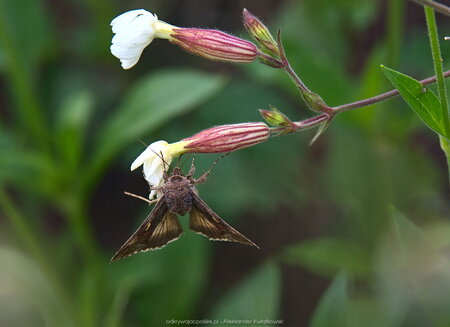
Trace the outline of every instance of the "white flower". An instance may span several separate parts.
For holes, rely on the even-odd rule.
[[[184,148],[187,142],[182,141],[170,144],[166,141],[160,140],[151,144],[137,157],[131,165],[131,169],[132,171],[143,165],[143,169],[144,177],[151,186],[157,187],[162,185],[163,181],[164,171],[168,169],[173,158],[187,151]],[[156,195],[156,191],[152,190],[149,197],[151,200]]]
[[[152,42],[154,38],[161,38],[170,39],[170,35],[175,27],[164,22],[158,20],[157,16],[143,9],[138,9],[123,13],[110,22],[114,35],[110,49],[113,55],[120,59],[123,68],[128,69],[134,66],[138,61],[144,49]]]
[[[143,164],[143,169],[144,177],[148,182],[152,186],[159,186],[162,184],[164,171],[167,170],[172,160],[172,156],[169,150],[169,145],[166,141],[160,140],[149,145],[134,161],[131,166],[132,171],[139,167]],[[150,199],[153,198],[156,193],[153,189],[150,194]]]
[[[117,17],[111,22],[112,30],[115,35],[112,40],[112,44],[110,49],[113,55],[120,59],[123,68],[128,69],[134,66],[138,61],[145,47],[151,43],[155,37],[155,30],[154,25],[158,20],[156,15],[142,9],[138,9],[127,12]]]

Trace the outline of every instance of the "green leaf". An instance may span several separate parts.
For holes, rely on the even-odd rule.
[[[440,103],[437,97],[432,90],[431,90],[418,81],[408,76],[384,66],[381,67],[386,77],[390,80],[393,85],[400,93],[403,98],[425,124],[431,129],[437,133],[445,137],[450,138],[450,135],[446,135],[443,123],[441,118]]]
[[[341,239],[333,238],[322,238],[302,242],[287,249],[283,254],[283,258],[286,262],[304,267],[313,272],[328,277],[333,276],[339,271],[343,270],[353,275],[358,276],[364,275],[368,273],[370,269],[370,254],[363,248],[359,245],[353,242]]]
[[[280,318],[278,316],[281,291],[281,278],[279,269],[272,261],[263,265],[252,274],[245,279],[221,299],[221,301],[209,316],[220,321],[225,325],[224,319],[247,320],[263,320],[267,319],[272,320],[276,320]]]
[[[349,325],[348,312],[349,300],[347,292],[348,284],[348,280],[345,273],[340,273],[335,278],[322,297],[315,311],[311,321],[310,327],[344,327]]]
[[[160,127],[175,117],[180,115],[200,104],[218,92],[224,85],[224,80],[221,76],[191,70],[181,69],[174,70],[170,69],[153,73],[138,82],[128,93],[122,105],[107,120],[104,126],[99,133],[96,142],[91,174],[98,174],[110,159],[119,152],[121,148]]]

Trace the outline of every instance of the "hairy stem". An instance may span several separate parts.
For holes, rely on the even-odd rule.
[[[444,78],[442,60],[436,21],[435,16],[434,9],[428,6],[424,7],[429,36],[430,44],[434,66],[435,72],[437,78],[438,90],[440,101],[442,117],[446,134],[450,136],[450,120],[447,96]],[[441,148],[446,156],[448,169],[449,169],[449,179],[450,177],[450,148],[448,140],[440,137]]]
[[[299,89],[303,92],[311,93],[311,92],[299,77],[295,71],[294,71],[290,65],[291,64],[287,64],[283,69],[285,70],[292,79]]]
[[[381,94],[377,96],[362,100],[342,105],[338,106],[332,107],[335,112],[338,113],[372,105],[385,100],[399,95],[399,92],[396,90],[392,90]],[[427,85],[436,82],[437,78],[436,76],[433,76],[420,81],[423,85]],[[445,78],[450,76],[450,70],[444,72],[443,75]]]
[[[428,6],[432,8],[438,12],[445,15],[450,16],[450,7],[447,6],[432,0],[411,0],[411,1],[424,6]]]
[[[429,35],[430,42],[435,72],[437,78],[438,92],[440,100],[441,107],[442,117],[444,124],[444,128],[448,135],[450,135],[450,120],[447,97],[446,89],[444,80],[442,60],[436,21],[434,11],[431,7],[424,7]]]
[[[330,107],[334,113],[331,117],[329,114],[325,113],[320,114],[302,121],[295,122],[293,123],[297,126],[297,130],[302,130],[311,128],[319,125],[325,121],[331,119],[335,115],[344,112],[364,107],[375,104],[394,97],[399,95],[399,92],[396,90],[392,90],[377,96],[362,100],[334,107]],[[423,85],[427,85],[436,82],[437,78],[435,75],[431,77],[427,78],[420,81]],[[271,129],[273,133],[279,132],[284,129],[282,127],[278,128],[279,127]],[[443,75],[445,78],[450,76],[450,70],[443,73]],[[448,156],[450,159],[450,151]]]

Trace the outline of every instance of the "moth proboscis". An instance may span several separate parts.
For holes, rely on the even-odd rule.
[[[191,167],[187,175],[183,175],[182,170],[178,166],[174,168],[172,173],[169,177],[165,172],[165,183],[161,186],[152,188],[161,194],[151,212],[136,231],[121,247],[113,257],[111,261],[119,260],[137,253],[162,248],[170,242],[177,240],[183,232],[180,222],[178,220],[177,215],[183,215],[189,212],[189,228],[194,231],[203,235],[212,240],[238,242],[246,245],[258,247],[257,245],[232,227],[217,215],[198,195],[195,185],[206,181],[212,167],[217,161],[213,163],[210,169],[197,179],[193,178],[195,168],[193,159]]]

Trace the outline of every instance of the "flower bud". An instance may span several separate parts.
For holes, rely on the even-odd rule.
[[[295,128],[295,124],[285,115],[276,109],[277,108],[272,107],[271,110],[259,109],[259,111],[263,118],[270,124],[277,127],[287,127],[294,126]]]
[[[246,9],[243,9],[243,22],[246,29],[265,51],[272,55],[279,56],[279,51],[277,43],[266,26],[255,16]]]
[[[270,128],[265,123],[259,122],[255,122],[253,123],[248,123],[224,125],[213,127],[200,132],[181,141],[188,142],[184,147],[190,152],[203,153],[216,153],[236,151],[236,150],[247,147],[252,146],[265,141],[270,137]]]
[[[322,113],[333,114],[333,111],[324,101],[318,94],[309,90],[300,89],[302,97],[310,109],[316,112]]]
[[[185,50],[189,52],[211,60],[224,61],[228,61],[246,63],[252,62],[256,59],[258,52],[256,46],[251,42],[225,33],[217,30],[190,28],[174,28],[170,41],[173,43],[178,45]]]
[[[271,132],[275,132],[278,135],[282,135],[289,134],[294,132],[298,129],[297,125],[293,122],[285,115],[279,111],[275,107],[271,107],[272,110],[258,109],[263,118],[271,125],[277,127]]]

